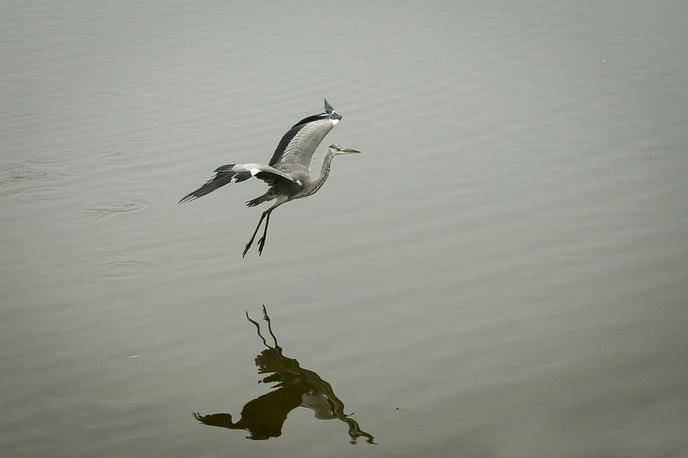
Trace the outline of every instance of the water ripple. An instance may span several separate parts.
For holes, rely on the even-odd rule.
[[[83,105],[98,105],[102,103],[106,102],[115,97],[120,96],[120,94],[116,92],[112,91],[91,91],[83,96],[78,102]]]
[[[141,160],[142,160],[142,156],[120,151],[111,150],[103,153],[95,159],[105,165],[118,167],[130,165]]]
[[[16,193],[21,194],[22,198],[23,197],[29,200],[40,201],[45,201],[58,200],[64,198],[65,194],[65,188],[60,188],[48,186],[42,187],[32,187],[20,190]]]
[[[2,168],[0,172],[0,187],[38,181],[44,181],[50,179],[50,172],[40,167],[36,167],[29,165],[21,164]]]
[[[4,127],[12,130],[25,131],[37,130],[46,127],[55,120],[44,114],[37,112],[31,112],[33,113],[13,114],[6,113],[1,117],[3,118],[0,122],[0,127]]]
[[[25,162],[32,164],[43,166],[56,166],[75,162],[80,155],[79,151],[73,150],[56,150],[52,151],[46,151],[35,157],[29,159]]]
[[[11,164],[0,166],[0,197],[5,197],[19,195],[29,200],[38,201],[56,200],[63,198],[66,193],[65,189],[57,185],[61,178],[65,176],[65,171],[52,166],[59,164],[63,160],[52,156],[47,156],[32,160],[28,160],[21,164]]]
[[[134,121],[123,123],[120,127],[120,131],[125,141],[132,143],[146,143],[158,141],[163,137],[157,132],[158,126],[154,124],[148,125],[144,123]]]
[[[149,269],[149,264],[139,261],[123,259],[103,263],[98,266],[98,273],[100,277],[115,278],[130,278],[139,276]]]
[[[85,209],[80,212],[79,216],[83,219],[90,221],[102,221],[111,218],[115,216],[137,212],[149,208],[149,204],[147,202],[139,200],[124,200],[111,200],[93,203]]]
[[[95,266],[95,271],[98,276],[108,278],[131,278],[139,276],[151,268],[151,264],[143,261],[131,258],[125,254],[108,252],[104,252],[93,255],[92,262]]]

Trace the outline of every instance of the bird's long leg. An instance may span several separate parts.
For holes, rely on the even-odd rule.
[[[250,240],[247,244],[243,253],[244,258],[246,253],[252,244],[256,236],[261,224],[263,219],[267,218],[265,224],[263,236],[258,240],[259,248],[259,255],[261,255],[265,243],[270,216],[271,212],[276,208],[289,200],[287,196],[281,195],[283,196],[279,196],[277,202],[265,211],[264,211],[254,232]]]
[[[261,217],[257,226],[251,238],[245,247],[244,251],[243,252],[242,257],[244,257],[251,246],[264,219],[265,219],[266,215],[268,215],[271,210],[271,209],[268,210],[262,213]]]
[[[259,239],[258,244],[259,256],[262,255],[262,252],[265,244],[269,221],[272,209],[270,209],[269,211],[268,209],[267,217],[264,228],[264,232],[261,238]]]

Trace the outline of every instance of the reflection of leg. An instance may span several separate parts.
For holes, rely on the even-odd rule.
[[[265,339],[262,335],[260,331],[260,327],[258,323],[250,318],[247,311],[246,312],[246,316],[249,321],[254,324],[257,330],[257,333],[260,338],[265,346],[270,349],[271,348],[267,343]]]
[[[258,224],[251,238],[244,249],[242,257],[244,257],[251,246],[253,242],[263,220],[266,216],[268,214],[269,210],[262,214]]]
[[[271,321],[266,311],[265,305],[263,303],[263,317],[264,319],[267,323],[269,332],[273,339],[275,346],[275,348],[279,347],[276,337],[271,327]]]
[[[271,211],[273,210],[268,210],[267,215],[266,223],[265,223],[263,236],[259,239],[258,243],[259,251],[259,256],[262,255],[262,252],[265,244],[267,233]]]

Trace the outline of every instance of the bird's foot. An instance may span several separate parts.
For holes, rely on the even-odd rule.
[[[258,246],[259,256],[263,255],[262,254],[263,249],[266,241],[265,236],[262,236],[258,241]]]
[[[253,240],[250,240],[245,247],[244,252],[243,250],[242,258],[245,258],[246,254],[250,248],[252,244]]]

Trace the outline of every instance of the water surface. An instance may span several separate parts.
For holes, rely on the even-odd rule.
[[[246,2],[4,2],[0,22],[0,244],[4,261],[0,264],[0,448],[6,456],[464,456],[468,457],[635,456],[686,456],[687,376],[688,180],[687,145],[688,5],[670,0],[657,2],[374,2],[293,2],[281,4]],[[219,164],[268,161],[281,135],[297,120],[319,111],[325,96],[344,118],[325,140],[362,150],[365,154],[335,158],[329,182],[316,196],[285,205],[274,213],[264,256],[240,254],[261,213],[242,204],[264,192],[264,183],[251,180],[179,207],[176,200],[202,183]],[[280,388],[258,382],[254,358],[266,349],[243,314],[258,318],[265,303],[287,359],[329,385],[348,417],[318,420],[314,411],[326,416],[317,382],[300,394],[307,405],[288,410],[279,437],[250,441],[249,432],[204,426],[192,414],[230,413],[236,422],[246,404]],[[345,418],[352,419],[375,440],[352,443]]]

